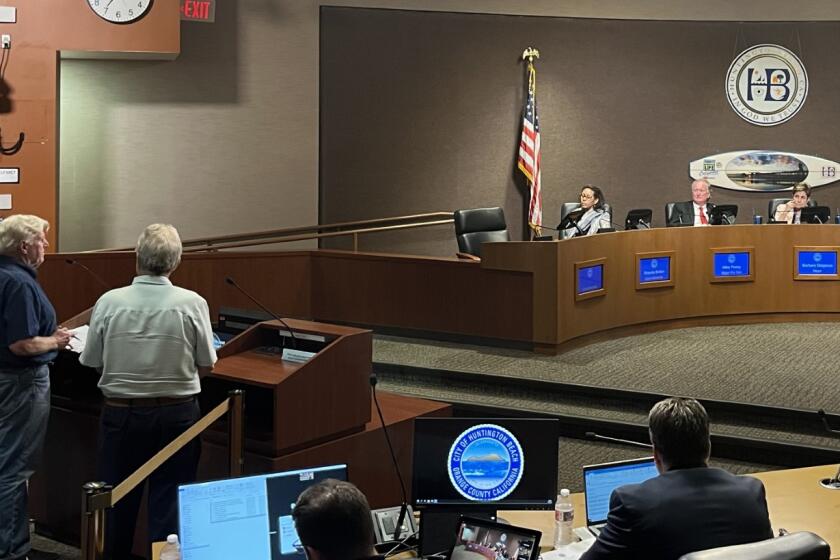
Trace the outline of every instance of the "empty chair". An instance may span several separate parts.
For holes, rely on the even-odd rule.
[[[454,212],[454,219],[457,243],[460,252],[477,257],[481,257],[481,244],[487,242],[509,241],[510,237],[506,224],[503,209],[499,207],[459,210]]]
[[[679,560],[830,560],[830,547],[822,538],[812,532],[797,532],[783,536],[753,543],[716,548],[703,551],[699,551],[683,555]]]

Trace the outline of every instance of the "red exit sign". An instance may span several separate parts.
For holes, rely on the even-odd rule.
[[[181,21],[187,21],[214,22],[215,16],[216,0],[180,0]]]

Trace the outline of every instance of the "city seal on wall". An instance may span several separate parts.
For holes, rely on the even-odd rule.
[[[525,459],[522,447],[514,435],[503,427],[493,424],[479,424],[471,427],[461,433],[453,442],[448,455],[447,468],[452,486],[465,498],[476,501],[491,501],[503,499],[516,489],[523,475]]]
[[[725,87],[728,101],[735,112],[746,121],[761,126],[774,126],[785,122],[793,117],[803,106],[808,92],[808,80],[805,68],[799,58],[791,51],[778,45],[762,44],[747,48],[733,60],[727,73]]]

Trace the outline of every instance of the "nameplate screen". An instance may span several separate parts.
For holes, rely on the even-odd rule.
[[[799,276],[838,276],[838,262],[836,250],[801,250],[797,252],[797,263],[796,261],[797,272]]]
[[[750,252],[745,251],[743,252],[715,252],[713,258],[713,275],[717,278],[747,278],[751,276],[751,265]]]
[[[582,267],[578,269],[578,285],[577,294],[582,295],[598,291],[603,289],[603,264],[598,265]]]
[[[639,275],[638,280],[640,284],[666,282],[671,279],[671,257],[663,256],[665,257],[639,258]]]

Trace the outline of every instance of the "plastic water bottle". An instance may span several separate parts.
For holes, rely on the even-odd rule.
[[[167,537],[165,546],[161,549],[160,560],[181,560],[180,546],[177,534],[171,534]]]
[[[837,211],[837,213],[835,217],[835,224],[840,224],[840,208],[838,208]]]
[[[574,507],[570,495],[570,491],[563,488],[557,498],[555,509],[555,534],[554,545],[555,549],[573,542]]]

